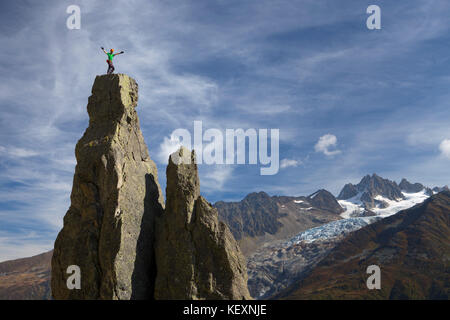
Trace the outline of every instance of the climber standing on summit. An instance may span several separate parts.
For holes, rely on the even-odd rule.
[[[122,51],[118,53],[114,54],[114,49],[110,49],[110,52],[106,52],[102,46],[101,48],[103,51],[108,57],[109,58],[105,61],[108,63],[108,67],[107,74],[111,74],[113,73],[115,69],[113,63],[113,58],[117,55],[125,53]]]

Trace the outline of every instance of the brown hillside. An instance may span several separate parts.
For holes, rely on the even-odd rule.
[[[8,261],[0,263],[0,300],[35,300],[50,299],[51,297],[50,284],[50,264],[53,250],[48,252],[31,257]]]

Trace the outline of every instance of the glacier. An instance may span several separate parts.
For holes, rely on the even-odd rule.
[[[407,209],[426,200],[429,196],[424,189],[422,191],[415,193],[410,193],[402,192],[402,193],[406,199],[395,200],[391,200],[379,195],[375,197],[376,200],[383,201],[389,205],[385,208],[378,207],[370,209],[378,216],[386,217],[394,214],[402,210]],[[338,200],[338,203],[343,207],[345,211],[341,213],[341,217],[345,219],[358,215],[364,212],[365,209],[361,200],[362,191],[352,198],[345,200]]]
[[[286,242],[286,245],[289,246],[302,242],[311,243],[318,240],[327,240],[338,237],[343,236],[349,233],[357,230],[361,228],[383,218],[375,216],[373,217],[359,217],[343,219],[331,222],[318,227],[312,228],[305,231],[295,236]]]
[[[330,222],[320,226],[303,231],[285,242],[286,247],[297,244],[302,242],[309,243],[320,240],[328,240],[344,236],[365,226],[396,213],[402,210],[407,209],[417,204],[421,203],[429,197],[424,190],[416,193],[410,193],[402,192],[405,198],[397,201],[388,199],[378,195],[376,199],[387,203],[389,205],[385,208],[373,208],[372,211],[377,215],[368,217],[356,217],[365,210],[360,199],[362,192],[359,193],[354,197],[347,200],[338,200],[339,204],[346,210],[340,216],[344,219]]]

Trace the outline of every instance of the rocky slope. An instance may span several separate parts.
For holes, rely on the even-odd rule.
[[[382,186],[383,182],[395,187],[396,183],[374,175],[374,181],[370,181],[373,177],[367,176],[362,179],[362,185],[353,188],[371,190],[374,195],[377,188],[379,194],[374,197],[375,200],[381,200],[385,202],[385,206],[378,206],[369,210],[364,207],[364,203],[357,197],[338,201],[346,210],[341,215],[344,219],[325,223],[297,234],[287,241],[274,241],[267,243],[248,256],[249,284],[249,289],[253,297],[260,299],[266,299],[277,294],[305,275],[341,241],[350,233],[384,217],[391,215],[425,201],[433,191],[419,183],[412,184],[404,178],[398,186],[404,198],[395,200],[388,199],[390,188]],[[353,186],[349,184],[343,190],[343,194]],[[314,194],[306,198],[315,198]],[[357,191],[360,197],[362,192]]]
[[[219,213],[219,218],[226,223],[237,240],[239,240],[240,247],[247,257],[266,244],[279,240],[284,240],[297,234],[302,231],[318,226],[331,221],[342,219],[339,215],[343,210],[333,195],[324,189],[319,191],[307,197],[270,196],[263,192],[249,194],[241,202],[225,202],[221,201],[214,204]]]
[[[53,250],[42,254],[27,258],[8,261],[0,263],[0,300],[35,300],[50,299],[51,297],[50,282],[50,267]]]
[[[381,220],[352,233],[337,245],[308,275],[301,278],[287,289],[278,294],[273,298],[296,299],[450,299],[450,192],[442,192],[413,207]],[[378,265],[381,269],[381,290],[368,290],[366,286],[367,275],[366,270],[369,265]]]
[[[267,245],[261,248],[249,257],[248,261],[249,279],[248,284],[251,295],[258,299],[267,299],[286,289],[305,275],[319,262],[341,241],[349,234],[381,218],[378,217],[360,217],[356,218],[343,219],[330,222],[317,227],[306,230],[286,241],[278,241]]]
[[[277,202],[272,199],[267,193],[263,192],[248,194],[241,202],[226,202],[220,201],[215,203],[214,206],[218,209],[221,219],[227,222],[236,240],[240,240],[246,236],[252,237],[261,236],[265,233],[275,234],[282,225],[278,220],[282,215],[279,211]]]
[[[194,151],[190,152],[186,148],[181,148],[175,154],[171,155],[167,169],[166,208],[164,214],[158,223],[158,230],[155,253],[157,265],[157,273],[155,289],[155,299],[251,299],[247,286],[247,276],[246,261],[240,250],[239,246],[228,228],[223,222],[219,222],[217,210],[200,195],[200,185]]]
[[[314,228],[301,232],[288,240],[284,240],[269,242],[249,256],[247,268],[249,277],[248,286],[252,297],[260,299],[270,299],[302,279],[323,259],[350,233],[369,224],[373,220],[380,219],[380,217],[371,217],[367,218],[352,218],[337,220],[328,223],[324,223]],[[31,283],[27,281],[29,274],[28,270],[17,267],[17,271],[5,274],[3,278],[10,286],[4,288],[5,296],[1,297],[6,300],[8,292],[12,292],[13,299],[23,298],[28,299],[27,294],[37,299],[48,298],[48,292],[44,290],[36,290]],[[304,204],[301,200],[293,200],[289,197],[274,197],[277,201],[281,201],[284,206],[288,205],[300,206]],[[48,268],[38,270],[39,279],[39,285],[45,288],[50,270],[49,265]],[[10,264],[10,270],[15,268],[16,264]],[[33,261],[33,258],[25,260]]]

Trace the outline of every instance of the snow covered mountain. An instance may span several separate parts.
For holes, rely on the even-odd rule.
[[[344,218],[356,217],[379,216],[385,217],[411,207],[422,202],[430,196],[446,188],[435,188],[435,191],[418,183],[411,184],[408,180],[404,179],[398,184],[394,181],[382,178],[375,174],[364,176],[358,185],[349,184],[345,185],[338,197],[338,202],[345,210],[340,216]]]
[[[345,200],[338,200],[339,204],[346,210],[341,215],[342,218],[373,216],[379,216],[386,217],[413,206],[426,200],[430,195],[426,193],[424,190],[416,193],[410,193],[402,192],[403,198],[396,200],[392,200],[381,195],[376,195],[374,198],[374,202],[376,202],[376,206],[368,210],[365,203],[362,199],[363,193],[358,193],[355,197]]]
[[[295,244],[337,239],[342,237],[365,226],[381,219],[392,215],[421,203],[434,194],[443,191],[449,191],[447,186],[431,189],[419,183],[411,183],[403,177],[399,185],[394,181],[382,178],[375,174],[363,177],[360,183],[356,185],[349,184],[345,185],[338,197],[338,203],[344,210],[340,215],[343,219],[327,223],[317,227],[306,230],[293,237],[284,243],[283,246],[288,247]],[[313,193],[310,197],[314,197]]]
[[[275,291],[282,292],[269,297],[273,299],[328,299],[351,300],[355,299],[372,300],[410,300],[439,299],[450,300],[448,261],[450,250],[450,192],[444,191],[430,197],[422,203],[391,216],[380,220],[357,231],[351,233],[332,247],[318,247],[316,243],[325,242],[325,240],[318,240],[303,246],[308,249],[313,244],[315,252],[324,252],[321,261],[309,267],[309,272],[302,271],[296,274],[297,278],[283,290],[278,286]],[[364,283],[367,278],[367,267],[371,265],[380,266],[382,271],[381,290],[368,290]],[[284,251],[291,252],[295,247]],[[298,252],[304,257],[303,250]],[[312,255],[306,258],[316,258]],[[289,279],[295,279],[292,275]]]
[[[349,184],[345,185],[338,197],[337,203],[343,210],[337,210],[332,195],[324,191],[319,191],[307,197],[289,199],[292,205],[302,206],[302,210],[314,217],[315,213],[311,204],[319,205],[325,208],[332,208],[336,213],[340,212],[341,219],[324,223],[318,226],[301,231],[296,235],[283,241],[272,242],[262,247],[248,258],[249,289],[253,297],[259,299],[267,299],[275,296],[309,273],[323,259],[344,239],[360,229],[423,202],[435,193],[448,189],[448,187],[430,189],[419,183],[411,183],[403,178],[399,185],[394,181],[382,178],[374,174],[365,176],[357,185]]]

